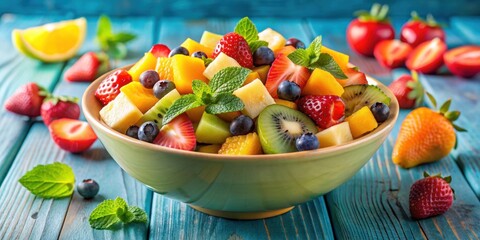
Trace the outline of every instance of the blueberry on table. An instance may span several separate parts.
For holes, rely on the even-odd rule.
[[[229,131],[234,136],[241,135],[245,135],[253,131],[254,129],[254,123],[253,119],[245,115],[241,115],[237,117],[230,123]]]
[[[296,139],[296,147],[298,151],[304,151],[318,149],[319,147],[319,142],[317,138],[313,133],[310,132],[302,134],[299,138]]]
[[[138,139],[138,135],[139,127],[134,125],[132,126],[131,126],[127,129],[126,134],[128,136],[133,138]]]
[[[297,49],[301,48],[304,49],[305,49],[305,45],[301,40],[294,38],[289,38],[286,42],[285,46],[292,46],[296,48]]]
[[[152,121],[150,121],[143,123],[140,127],[138,133],[138,139],[147,142],[153,142],[156,137],[159,133],[159,129],[156,123]]]
[[[300,98],[301,94],[301,89],[298,84],[294,83],[296,82],[291,82],[287,80],[285,80],[280,83],[277,89],[277,94],[280,99],[291,101],[294,101]]]
[[[189,56],[189,51],[184,47],[180,46],[176,48],[175,48],[169,53],[168,57],[171,57],[175,55],[180,54],[184,55]]]
[[[267,65],[271,65],[275,59],[274,53],[273,52],[270,48],[263,46],[261,47],[260,47],[253,53],[253,57],[254,65],[257,66]]]
[[[378,123],[381,123],[388,119],[390,112],[390,111],[389,107],[385,104],[381,102],[375,102],[370,108],[371,112],[372,112],[374,117]]]
[[[207,54],[201,51],[197,51],[193,53],[192,56],[193,57],[199,58],[201,59],[208,58],[208,56],[206,55]]]
[[[85,179],[77,185],[77,190],[80,195],[84,198],[86,199],[90,199],[96,196],[99,191],[99,185],[95,180],[91,179]]]
[[[154,87],[155,83],[159,81],[159,75],[156,71],[152,70],[147,70],[140,75],[139,80],[142,85],[146,88],[151,89]]]
[[[175,89],[176,87],[174,83],[172,81],[168,80],[161,80],[157,82],[156,83],[153,88],[153,91],[156,98],[160,99],[162,98],[171,91]]]

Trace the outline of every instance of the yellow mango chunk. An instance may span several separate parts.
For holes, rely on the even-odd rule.
[[[103,122],[113,129],[121,133],[125,134],[126,130],[131,126],[135,124],[143,115],[141,111],[133,104],[125,94],[120,93],[114,100],[110,102],[100,110],[100,116]]]
[[[236,111],[234,112],[230,112],[218,114],[215,116],[217,116],[223,120],[228,122],[232,122],[235,118],[241,115],[241,112],[240,111]]]
[[[188,38],[180,45],[186,48],[189,52],[191,56],[194,52],[200,51],[204,52],[208,57],[212,57],[214,49],[203,45],[189,38]]]
[[[279,99],[275,98],[274,100],[276,104],[282,105],[296,110],[297,108],[297,106],[295,102],[292,102],[287,100]]]
[[[259,78],[259,76],[257,72],[252,71],[252,72],[249,73],[251,74],[248,74],[243,84],[243,86],[246,85]]]
[[[333,95],[340,96],[344,93],[344,89],[340,83],[335,79],[333,75],[328,72],[318,68],[316,68],[312,73],[306,84],[302,90],[302,95]]]
[[[322,46],[320,51],[322,52],[320,53],[326,53],[333,57],[335,61],[340,67],[344,72],[348,69],[349,57],[348,55],[331,49],[325,46]]]
[[[157,63],[157,59],[152,53],[148,52],[149,53],[145,53],[144,57],[139,60],[136,64],[132,66],[128,72],[132,77],[132,81],[139,81],[139,77],[144,71],[151,70],[155,70],[156,65]]]
[[[219,154],[234,155],[251,155],[262,154],[262,149],[259,137],[255,132],[245,135],[235,136],[227,138],[224,144],[223,144],[218,152]]]
[[[203,60],[198,58],[178,54],[172,57],[174,58],[172,65],[173,72],[174,78],[174,82],[179,93],[183,95],[184,94],[193,93],[192,88],[192,80],[200,80],[208,83],[208,81],[203,74],[205,70],[205,66]]]
[[[159,75],[159,79],[162,80],[168,80],[173,81],[174,79],[172,66],[173,58],[161,57],[157,59],[157,61],[155,69]]]
[[[200,106],[186,111],[186,113],[192,122],[197,123],[199,122],[205,110],[205,106]]]
[[[218,34],[213,33],[208,31],[204,31],[201,38],[200,43],[201,44],[205,46],[210,48],[215,49],[216,46],[218,42],[223,36]]]
[[[345,119],[345,121],[349,123],[351,133],[353,137],[353,138],[357,138],[377,128],[378,124],[368,106],[365,106],[355,112],[350,116]]]
[[[158,100],[154,95],[152,89],[148,89],[143,87],[143,85],[139,82],[132,82],[122,87],[120,90],[125,96],[129,98],[132,103],[143,113],[147,112]]]
[[[262,40],[268,42],[268,46],[274,53],[278,51],[284,47],[286,42],[286,39],[279,33],[270,28],[267,28],[258,34],[259,38],[259,40]]]
[[[259,76],[259,78],[264,84],[266,81],[267,77],[270,67],[270,65],[261,65],[263,66],[256,67],[252,69],[253,72],[257,72]]]
[[[238,89],[233,92],[234,95],[241,99],[245,106],[242,113],[252,118],[253,119],[257,117],[264,108],[275,103],[274,99],[272,98],[262,81],[257,79],[250,83]]]
[[[221,145],[214,144],[212,145],[207,145],[198,147],[197,151],[200,152],[209,153],[213,153],[217,154],[221,147]]]

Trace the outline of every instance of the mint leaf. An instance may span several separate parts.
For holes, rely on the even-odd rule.
[[[332,56],[326,53],[321,53],[319,56],[318,60],[310,65],[310,68],[319,68],[326,71],[330,73],[336,78],[340,79],[344,79],[348,78],[343,72],[339,66],[335,61]]]
[[[109,40],[113,42],[127,43],[128,42],[136,38],[136,35],[131,33],[125,32],[118,32],[120,33],[113,34]]]
[[[113,58],[114,59],[122,59],[126,57],[127,53],[127,49],[124,43],[118,42],[109,42],[108,46],[107,54]]]
[[[96,37],[98,42],[100,45],[101,49],[105,49],[108,48],[108,39],[113,35],[111,22],[108,16],[104,15],[101,15],[97,23],[97,33]]]
[[[96,38],[101,50],[106,53],[111,57],[115,59],[121,59],[126,57],[127,53],[127,49],[125,45],[128,42],[136,38],[136,35],[131,33],[126,32],[122,32],[114,33],[112,29],[112,25],[110,19],[106,15],[102,15],[99,19],[97,25],[97,34]]]
[[[231,93],[242,86],[247,76],[251,71],[251,70],[245,68],[239,67],[228,67],[221,70],[213,76],[208,85],[211,87],[212,92],[216,94],[221,93]]]
[[[109,199],[102,202],[94,209],[90,215],[89,220],[90,226],[95,229],[103,230],[108,229],[113,229],[120,226],[120,224],[127,224],[131,222],[147,222],[147,217],[145,212],[141,209],[137,207],[133,206],[128,206],[124,199],[117,197],[115,200]]]
[[[203,96],[208,94],[211,95],[212,93],[210,86],[209,86],[204,82],[200,80],[193,80],[192,83],[192,89],[194,94],[197,98],[198,99],[202,99]]]
[[[322,42],[322,38],[321,36],[317,36],[311,43],[307,49],[306,49],[308,56],[310,59],[310,63],[312,63],[318,61],[319,56],[321,52]]]
[[[294,63],[301,66],[308,67],[310,66],[310,58],[307,52],[307,50],[303,49],[298,49],[288,55],[288,58]]]
[[[242,110],[244,107],[244,105],[240,98],[236,97],[236,96],[229,93],[221,93],[216,97],[215,102],[216,103],[210,104],[206,107],[205,111],[210,114],[215,114],[231,112],[238,111]]]
[[[55,163],[44,165],[38,165],[28,172],[18,180],[21,184],[33,194],[39,197],[46,198],[61,198],[71,196],[73,192],[75,179],[73,171],[71,167],[63,163],[55,162]]]
[[[148,219],[146,212],[142,209],[138,207],[134,206],[130,206],[128,210],[132,213],[134,217],[131,222],[134,222],[147,223]]]
[[[249,45],[250,50],[252,54],[259,48],[263,46],[268,46],[268,42],[261,40],[255,40],[257,41],[250,42]]]
[[[253,23],[248,17],[244,17],[239,21],[235,27],[234,32],[237,33],[243,37],[244,37],[248,44],[259,39],[258,35],[258,31],[256,27]]]
[[[177,99],[167,111],[163,119],[162,124],[164,125],[168,123],[176,117],[181,114],[189,110],[203,105],[201,101],[200,102],[195,94],[189,94],[183,96],[179,99]]]

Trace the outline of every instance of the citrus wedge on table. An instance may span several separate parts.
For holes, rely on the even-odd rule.
[[[85,18],[78,18],[78,19],[49,23],[41,26],[29,28],[22,30],[18,29],[14,29],[12,33],[12,40],[14,45],[18,51],[29,57],[46,62],[55,62],[67,60],[72,57],[77,53],[85,39],[86,26],[86,22]]]

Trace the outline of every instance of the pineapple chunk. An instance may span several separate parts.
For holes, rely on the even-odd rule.
[[[344,93],[344,89],[340,83],[335,79],[333,75],[328,72],[318,68],[316,68],[312,73],[310,77],[302,90],[302,95],[333,95],[340,96]]]
[[[119,132],[124,134],[128,128],[136,123],[143,115],[141,111],[133,104],[125,94],[120,93],[116,98],[101,109],[99,113],[102,120],[104,122],[110,127]]]
[[[365,106],[355,112],[350,116],[345,119],[345,121],[349,123],[351,133],[352,133],[353,138],[357,138],[363,135],[364,134],[369,132],[377,128],[378,124],[368,106]]]
[[[259,38],[259,40],[262,40],[268,42],[268,47],[275,53],[281,49],[285,46],[286,40],[281,34],[275,31],[270,28],[267,28],[258,34]]]
[[[190,55],[194,53],[194,52],[201,51],[205,53],[208,57],[212,57],[214,49],[215,48],[207,47],[195,41],[190,38],[187,38],[181,45],[181,46],[186,48],[189,51]]]
[[[242,113],[252,118],[256,118],[264,108],[275,103],[274,99],[271,96],[265,86],[260,79],[256,79],[250,83],[240,88],[233,92],[233,94],[241,99],[245,106]]]
[[[234,155],[251,155],[262,154],[262,149],[259,137],[255,132],[245,135],[235,136],[227,138],[225,143],[221,147],[218,151],[219,154]]]
[[[223,36],[218,34],[213,33],[206,31],[204,31],[201,38],[200,43],[201,44],[205,46],[210,48],[215,49],[216,46],[218,42]]]
[[[141,59],[131,67],[128,71],[128,72],[132,77],[132,81],[139,81],[139,78],[141,74],[145,71],[150,70],[155,70],[157,62],[157,59],[152,53],[148,52],[149,53],[145,53],[144,57]]]
[[[317,139],[318,139],[320,144],[320,148],[339,145],[353,140],[352,133],[351,135],[349,124],[348,122],[344,122],[339,124],[335,125],[316,134]]]
[[[241,67],[241,65],[234,59],[223,53],[220,53],[208,66],[203,73],[204,76],[209,79],[212,79],[215,74],[221,70],[228,67]]]

